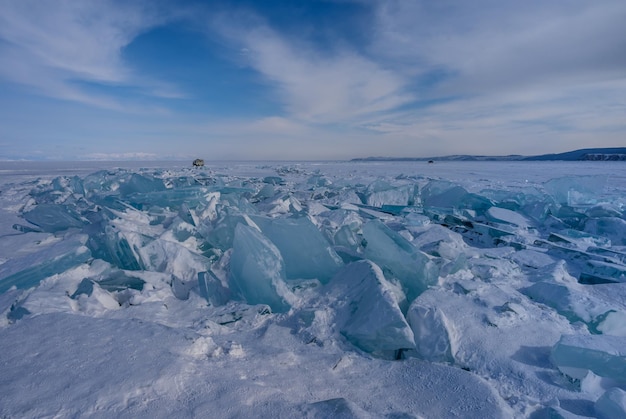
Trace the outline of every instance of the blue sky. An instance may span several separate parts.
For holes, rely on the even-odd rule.
[[[622,0],[526,0],[456,0],[178,1],[0,0],[0,159],[185,159],[199,157],[209,160],[268,159],[344,159],[369,156],[433,156],[453,154],[541,154],[590,147],[626,146],[626,2]]]

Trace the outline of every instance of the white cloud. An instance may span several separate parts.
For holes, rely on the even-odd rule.
[[[354,121],[370,114],[393,109],[413,99],[411,95],[406,93],[407,79],[373,61],[345,48],[338,47],[332,51],[322,51],[303,39],[289,39],[257,21],[256,25],[250,26],[243,25],[239,22],[225,22],[223,16],[218,27],[222,34],[239,45],[248,64],[260,73],[277,88],[279,97],[285,105],[291,117],[311,123],[329,123]]]
[[[442,152],[447,146],[450,153],[528,153],[534,150],[562,151],[579,147],[619,145],[623,141],[626,88],[626,41],[623,23],[626,19],[626,3],[620,0],[593,2],[578,0],[570,2],[529,0],[524,2],[496,2],[488,0],[431,2],[427,1],[392,0],[377,2],[373,42],[370,46],[370,54],[391,64],[400,73],[417,79],[415,95],[434,102],[407,111],[386,113],[370,120],[369,128],[380,133],[386,142],[404,141],[407,150],[419,143],[429,148],[435,141]]]
[[[147,80],[138,76],[122,60],[122,51],[135,37],[170,18],[161,14],[156,5],[134,1],[122,2],[110,0],[96,1],[88,0],[84,1],[60,0],[52,2],[32,0],[11,1],[5,0],[0,2],[0,56],[3,63],[0,73],[0,77],[29,87],[36,93],[111,109],[128,108],[113,97],[85,91],[77,82],[87,82],[107,85],[139,87],[146,94],[150,96],[181,97],[175,88],[167,83]]]
[[[626,73],[626,42],[623,36],[623,23],[626,19],[626,3],[620,0],[608,0],[604,2],[531,0],[527,2],[461,1],[382,0],[370,3],[375,9],[369,45],[363,46],[364,56],[339,39],[331,51],[318,48],[314,42],[270,28],[257,16],[244,15],[220,21],[220,33],[235,43],[247,62],[275,86],[288,114],[283,119],[305,124],[326,123],[341,125],[344,133],[353,128],[368,137],[370,150],[380,149],[390,154],[419,154],[455,152],[504,153],[526,153],[533,148],[560,151],[574,147],[614,143],[626,127],[623,119]],[[334,137],[339,132],[330,127],[325,134]]]
[[[517,90],[539,85],[550,88],[626,77],[626,40],[623,27],[626,20],[626,3],[620,0],[606,0],[601,2],[532,0],[521,2],[495,2],[490,0],[429,2],[417,0],[393,0],[377,2],[376,39],[372,49],[379,55],[400,64],[405,63],[403,70],[412,74],[423,74],[433,70],[443,70],[453,77],[441,84],[447,92],[480,94],[510,90]]]

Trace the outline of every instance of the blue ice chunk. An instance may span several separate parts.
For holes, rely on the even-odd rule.
[[[413,227],[423,227],[430,224],[430,218],[424,215],[413,212],[405,212],[404,217],[404,221],[405,225]]]
[[[592,260],[588,260],[579,277],[579,282],[587,284],[614,283],[626,283],[626,266],[620,264],[598,261]]]
[[[599,236],[572,229],[564,229],[554,233],[551,233],[548,239],[549,241],[558,242],[560,241],[571,244],[577,248],[583,250],[587,250],[590,246],[601,247],[611,247],[611,241],[606,237]]]
[[[620,210],[618,206],[613,205],[605,203],[602,203],[586,210],[585,213],[588,217],[593,218],[600,218],[611,217],[624,218],[625,214]]]
[[[529,287],[520,289],[521,292],[533,300],[551,307],[557,311],[562,315],[568,318],[569,321],[574,322],[583,320],[591,321],[591,316],[586,312],[576,313],[576,299],[569,287],[564,284],[559,284],[552,282],[541,281],[534,284]],[[585,318],[581,318],[582,314]]]
[[[176,240],[180,242],[184,242],[193,236],[195,238],[197,231],[193,224],[187,222],[177,216],[172,221],[168,229]]]
[[[554,214],[563,224],[570,228],[579,229],[583,227],[585,223],[588,218],[583,212],[576,208],[571,206],[565,205],[561,205],[558,209]]]
[[[454,363],[454,359],[453,354],[454,350],[450,332],[451,327],[448,320],[445,315],[440,309],[417,298],[411,305],[407,313],[407,319],[415,337],[415,345],[418,356],[422,359],[433,362],[443,362]]]
[[[199,272],[198,277],[199,294],[206,299],[208,303],[214,306],[220,306],[226,304],[230,298],[230,290],[223,286],[221,282],[214,273],[210,271]]]
[[[378,180],[369,185],[365,193],[365,198],[364,203],[371,206],[378,207],[385,205],[407,206],[414,204],[415,188],[413,185],[406,185],[395,187],[382,180]]]
[[[361,239],[357,236],[357,232],[352,228],[348,225],[344,225],[335,233],[334,238],[335,245],[344,247],[355,250],[358,248],[361,243]]]
[[[0,265],[0,294],[13,286],[23,289],[37,286],[41,280],[75,267],[90,260],[92,256],[88,248],[84,245],[87,239],[85,235],[76,235],[43,248],[37,252],[11,259]]]
[[[259,191],[255,196],[255,198],[260,199],[265,199],[274,197],[276,195],[276,191],[273,185],[269,184],[265,184]]]
[[[286,276],[284,263],[280,252],[272,242],[255,228],[239,223],[235,229],[233,245],[233,251],[230,261],[230,270],[229,287],[236,292],[250,304],[268,304],[274,312],[287,312],[290,306],[291,293],[285,283]]]
[[[68,204],[77,202],[85,193],[81,179],[77,176],[69,177],[65,176],[61,176],[53,179],[50,184],[40,185],[31,191],[30,194],[38,203],[66,203]]]
[[[87,295],[88,297],[92,295],[94,287],[94,283],[91,279],[85,278],[79,283],[79,284],[76,290],[69,298],[76,299],[81,295]]]
[[[607,180],[607,175],[593,175],[591,176],[570,176],[552,179],[547,182],[543,185],[545,190],[554,197],[558,203],[570,206],[587,206],[596,204],[598,200],[605,188]]]
[[[82,179],[78,176],[74,176],[70,177],[62,176],[54,179],[52,183],[55,189],[60,190],[66,190],[73,194],[81,195],[85,195],[85,190]]]
[[[266,217],[252,216],[252,220],[257,224],[265,236],[269,238],[279,250],[285,263],[287,279],[311,279],[316,278],[323,283],[327,283],[332,277],[343,265],[341,259],[331,247],[329,243],[315,225],[306,217],[278,218],[274,219]]]
[[[149,192],[164,191],[166,188],[162,180],[151,177],[144,176],[133,172],[129,178],[120,180],[119,192],[122,197],[125,197],[129,195],[138,193],[145,194]]]
[[[23,233],[38,233],[42,232],[42,230],[38,228],[34,227],[26,226],[19,224],[13,224],[12,228]]]
[[[193,212],[190,208],[187,202],[183,202],[180,206],[178,213],[178,216],[184,221],[189,224],[193,226],[197,225],[194,213]]]
[[[341,269],[327,286],[329,294],[335,298],[335,306],[336,320],[341,332],[351,343],[367,352],[384,354],[385,351],[394,351],[413,348],[415,344],[413,333],[405,319],[399,306],[403,299],[401,292],[386,280],[380,268],[370,261],[359,261],[350,264]]]
[[[438,275],[435,265],[430,261],[429,257],[417,249],[402,236],[377,220],[372,220],[363,225],[363,235],[365,242],[364,256],[377,264],[387,273],[399,280],[409,300],[412,301],[428,287],[436,282]]]
[[[523,228],[528,228],[531,224],[530,220],[529,220],[523,215],[511,210],[504,208],[494,206],[487,210],[487,216],[492,220],[498,222],[502,222],[514,225]]]
[[[137,247],[136,243],[131,244],[129,240],[143,244],[149,240],[147,238],[135,233],[123,233],[113,226],[114,216],[108,209],[88,214],[90,224],[84,228],[83,232],[89,235],[89,239],[87,244],[94,258],[104,260],[121,269],[126,269],[136,271],[144,269],[144,265],[137,252]]]
[[[192,176],[176,176],[174,177],[168,177],[164,179],[164,183],[167,188],[182,188],[192,186],[196,186],[203,185],[203,183],[199,182],[198,179]]]
[[[547,305],[553,308],[571,322],[576,322],[581,321],[587,324],[589,330],[593,333],[605,333],[609,334],[620,333],[619,331],[612,331],[611,323],[615,322],[610,317],[621,318],[626,318],[626,313],[607,303],[590,295],[587,291],[583,289],[584,285],[547,282],[537,282],[529,287],[519,290],[533,300]]]
[[[603,237],[611,241],[612,245],[617,246],[626,246],[626,220],[615,217],[607,217],[603,218],[587,219],[584,225],[584,231],[593,234],[593,235]]]
[[[462,187],[451,182],[438,180],[432,180],[421,190],[421,199],[424,207],[453,208],[461,208],[477,210],[486,210],[493,205],[493,202],[487,198],[476,194],[470,193]]]
[[[116,192],[119,187],[119,177],[121,173],[118,171],[101,170],[88,175],[83,180],[83,185],[86,195],[89,196],[96,194],[106,195],[112,192]]]
[[[526,202],[520,208],[519,212],[535,220],[540,221],[544,221],[548,218],[552,216],[553,213],[557,212],[558,205],[551,199],[544,200],[537,200]]]
[[[258,204],[256,208],[268,214],[289,214],[287,213],[297,214],[301,213],[303,209],[301,203],[291,194],[279,194],[270,199],[266,200]]]
[[[132,270],[136,271],[145,269],[145,265],[138,252],[138,247],[136,242],[143,244],[149,240],[136,233],[124,233],[119,231],[111,225],[103,218],[98,223],[91,226],[86,231],[89,235],[89,239],[87,245],[91,250],[94,257],[107,261],[119,269]]]
[[[605,392],[596,402],[594,406],[596,415],[600,419],[605,419],[626,418],[626,391],[616,387],[614,387]]]
[[[263,179],[263,183],[273,185],[281,185],[285,184],[285,182],[283,178],[276,176],[268,176],[264,178]]]
[[[603,335],[564,335],[552,349],[551,354],[551,361],[561,372],[574,379],[581,380],[587,375],[588,370],[599,376],[609,378],[621,384],[626,384],[626,337]]]
[[[615,249],[611,249],[594,247],[590,247],[586,250],[589,254],[601,256],[605,260],[609,260],[619,264],[626,264],[626,252]]]
[[[177,242],[166,240],[159,238],[148,243],[144,246],[138,249],[138,253],[146,266],[145,270],[167,273],[180,280],[185,284],[196,284],[199,272],[205,271],[210,262],[208,258],[191,250]]]
[[[310,177],[307,181],[307,185],[312,185],[318,187],[326,187],[332,185],[332,181],[327,177],[323,175],[315,175]]]
[[[191,289],[193,289],[195,285],[195,281],[186,282],[177,277],[173,275],[171,279],[171,289],[173,294],[177,299],[182,300],[188,300],[189,298]]]
[[[145,281],[137,277],[128,274],[122,270],[116,270],[103,277],[94,281],[104,290],[111,292],[124,291],[122,290],[131,289],[142,291],[145,284]]]
[[[198,228],[199,232],[209,245],[216,248],[224,251],[233,247],[233,244],[236,226],[241,223],[248,224],[244,215],[229,210],[223,212],[220,218],[213,223],[208,220],[203,220]]]
[[[123,199],[137,208],[143,209],[145,206],[156,205],[164,208],[177,209],[180,205],[184,204],[195,207],[205,202],[205,196],[208,192],[208,188],[202,187],[189,187],[185,188],[169,189],[133,193]]]
[[[81,228],[86,224],[81,218],[79,214],[67,205],[55,204],[39,204],[31,210],[23,214],[24,218],[29,222],[41,228],[42,231],[53,233],[73,228]]]

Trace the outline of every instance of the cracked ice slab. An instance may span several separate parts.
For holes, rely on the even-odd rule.
[[[414,344],[413,332],[407,323],[400,309],[399,304],[403,299],[402,292],[386,280],[380,268],[370,261],[360,261],[349,264],[338,273],[328,285],[329,292],[337,297],[335,303],[336,320],[339,325],[342,334],[351,342],[360,348],[368,352],[392,351],[413,348]]]
[[[61,273],[67,270],[86,262],[91,259],[91,253],[85,245],[87,239],[87,235],[75,235],[70,238],[43,247],[34,252],[10,260],[0,266],[0,294],[14,286],[24,289],[39,285],[40,281],[50,276]]]
[[[285,262],[286,274],[287,279],[311,279],[315,278],[326,284],[342,266],[341,258],[336,253],[314,224],[306,217],[272,219],[267,217],[251,216],[252,220],[259,226],[264,235],[268,237],[279,250]],[[295,245],[300,243],[305,245]]]
[[[575,379],[582,379],[586,376],[588,371],[592,371],[596,375],[612,379],[622,384],[626,383],[626,337],[603,335],[564,335],[551,350],[551,359],[554,365],[563,373]]]
[[[242,224],[238,224],[235,229],[235,235],[233,245],[233,251],[230,263],[230,286],[244,299],[250,304],[267,304],[276,312],[287,312],[290,306],[289,301],[293,299],[292,294],[285,283],[286,277],[284,263],[279,250],[273,245],[271,241],[255,228]]]

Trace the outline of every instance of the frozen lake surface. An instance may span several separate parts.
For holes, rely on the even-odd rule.
[[[198,169],[185,162],[0,162],[0,417],[320,417],[391,418],[476,417],[626,417],[626,165],[622,162],[259,162],[210,162]]]

